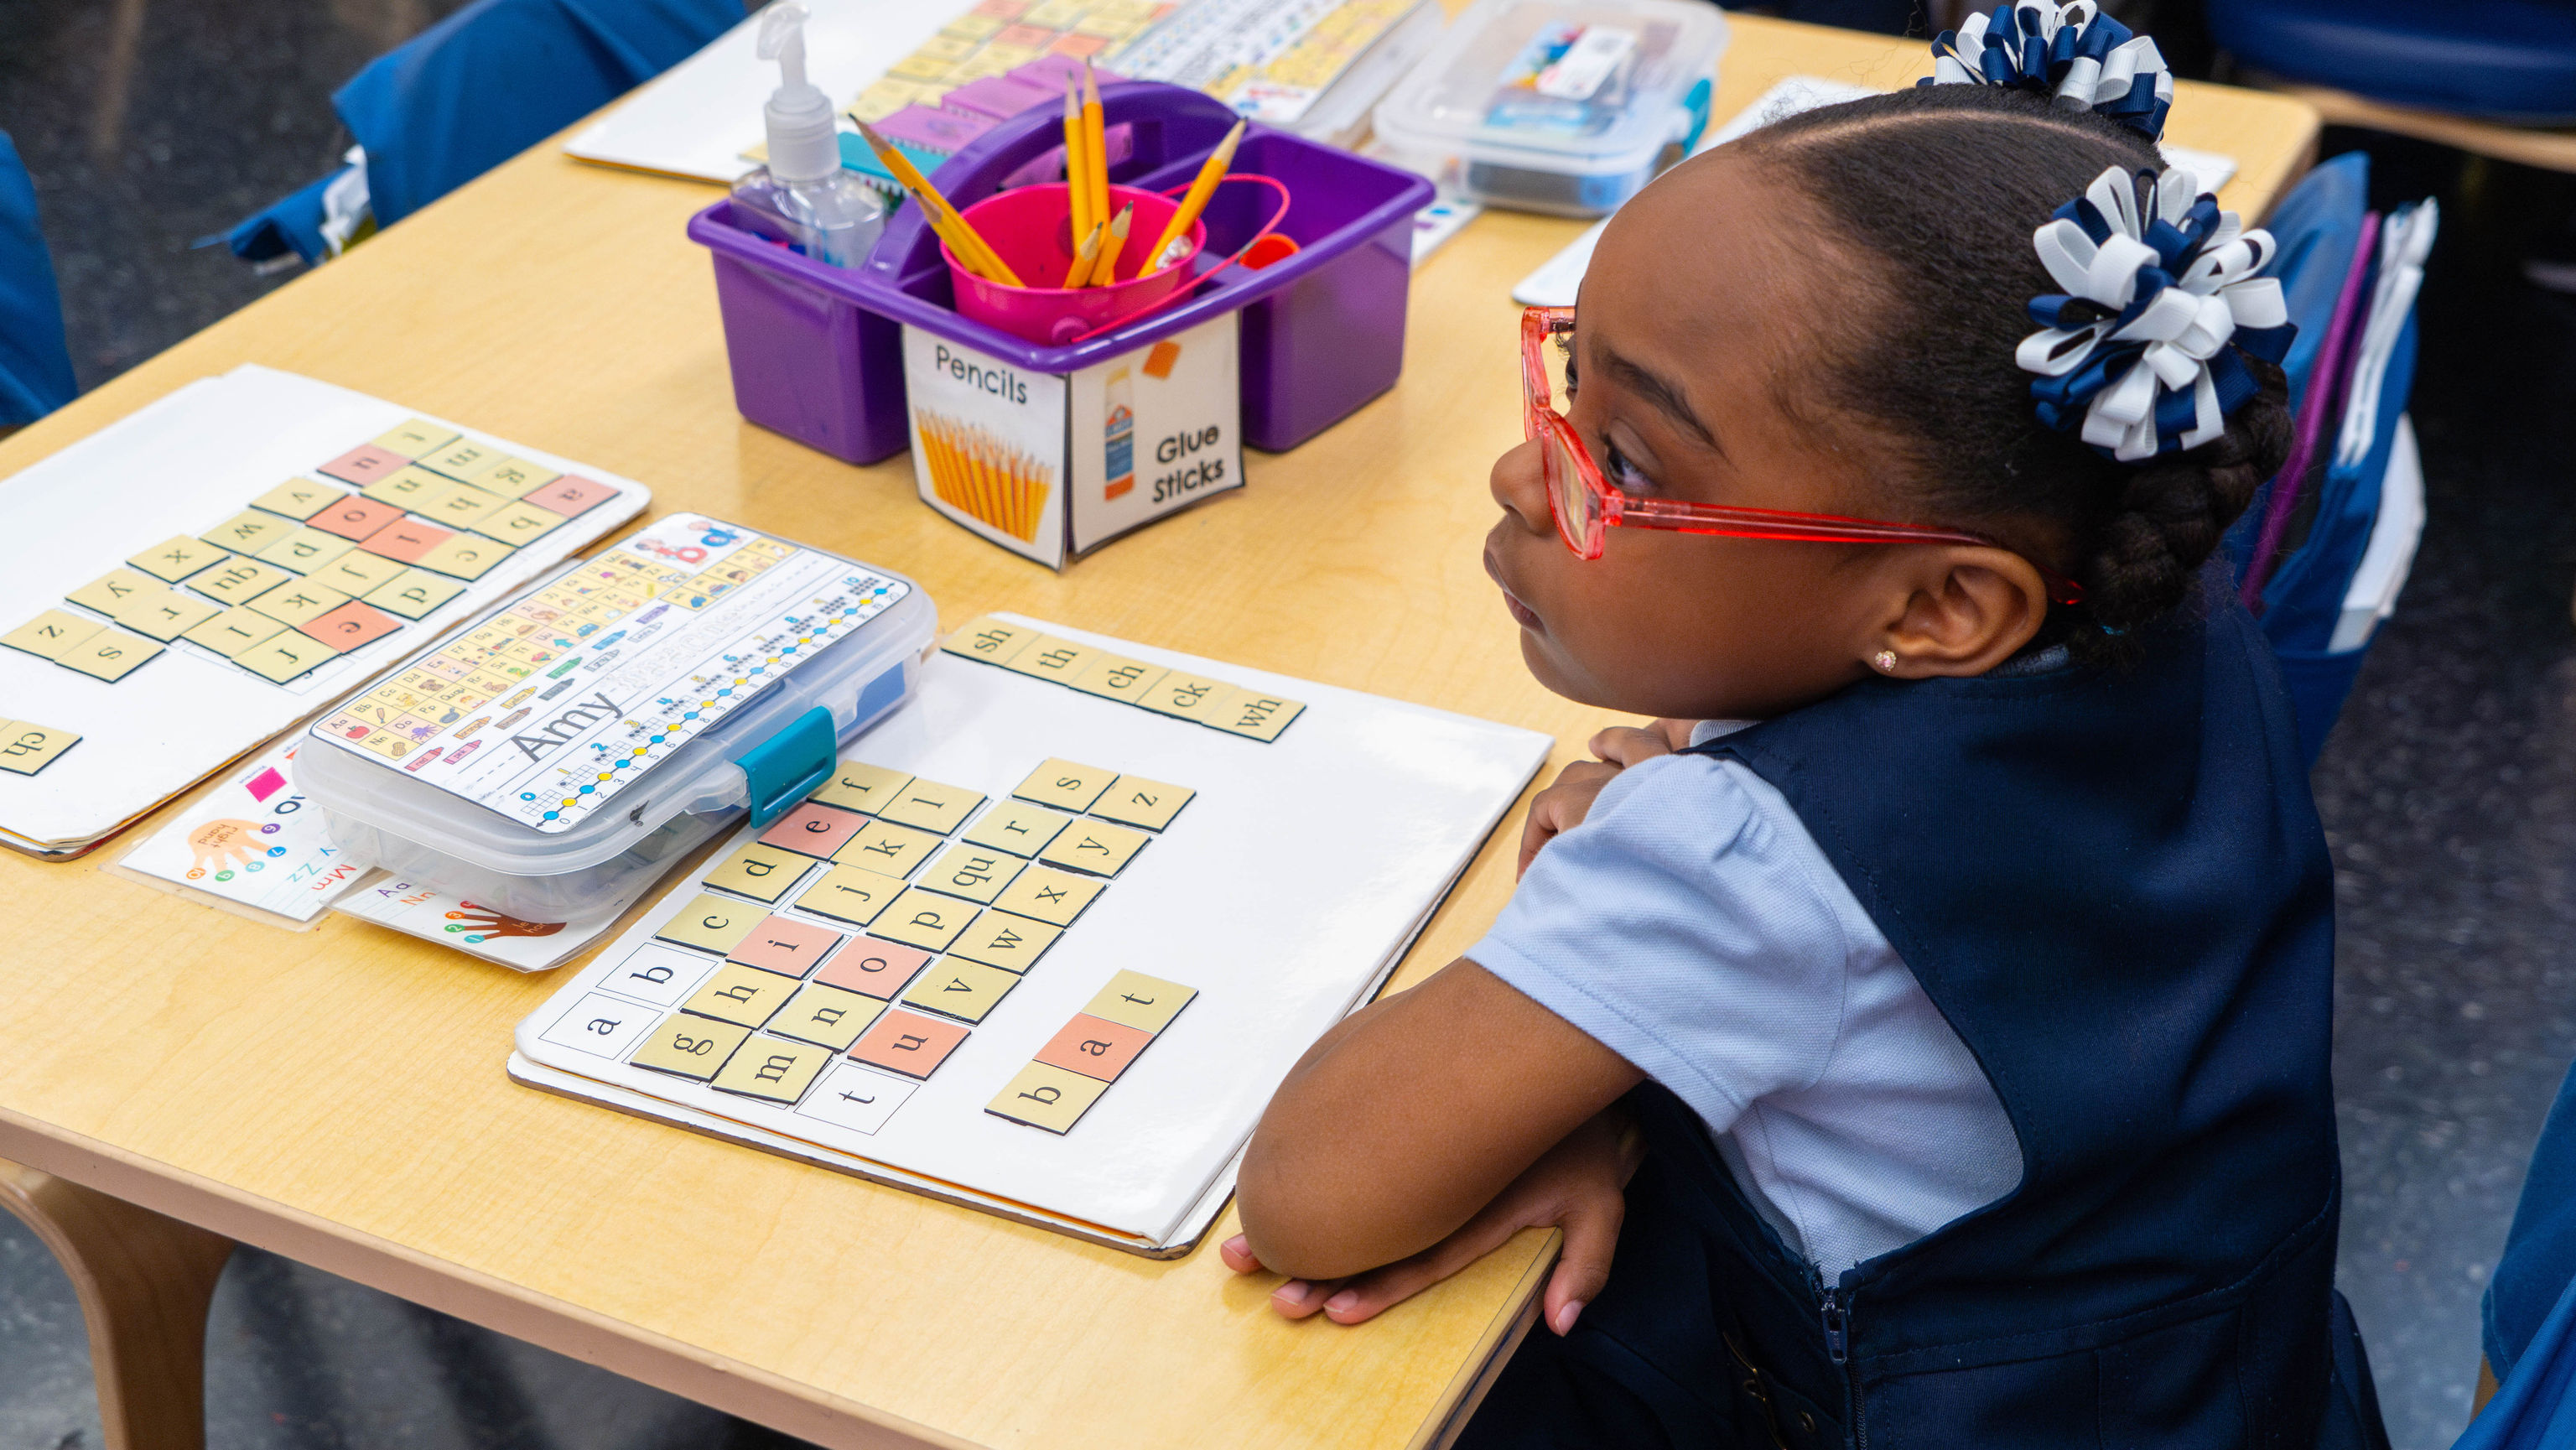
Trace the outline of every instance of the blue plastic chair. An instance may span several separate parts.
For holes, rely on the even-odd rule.
[[[2455,1445],[2453,1450],[2539,1450],[2576,1444],[2576,1070],[2565,1079],[2539,1138],[2504,1251],[2488,1289],[2483,1306],[2484,1354],[2499,1383],[2498,1391]]]
[[[2395,105],[2520,125],[2561,125],[2576,121],[2576,7],[2563,0],[2461,0],[2429,5],[2417,0],[2206,0],[2207,23],[2213,40],[2250,66],[2281,78],[2340,89]]]
[[[334,108],[364,151],[370,205],[379,227],[391,225],[680,61],[744,18],[743,0],[478,0],[367,65],[333,95]],[[261,262],[292,250],[310,262],[325,254],[322,195],[338,173],[311,184],[236,225],[224,238],[239,257]]]
[[[67,347],[59,294],[46,243],[38,226],[37,205],[31,179],[8,134],[0,131],[0,430],[29,423],[71,400],[78,391]]]

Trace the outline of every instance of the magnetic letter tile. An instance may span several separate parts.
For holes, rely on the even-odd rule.
[[[404,618],[417,620],[453,599],[465,587],[463,583],[415,568],[408,571],[371,592],[365,597],[367,602]]]
[[[771,824],[758,838],[762,844],[780,847],[820,858],[830,858],[860,827],[865,819],[854,813],[814,804],[810,801],[798,806]]]
[[[193,576],[186,581],[186,587],[228,605],[242,604],[268,590],[293,581],[298,577],[283,569],[245,559],[232,559]]]
[[[862,812],[874,813],[879,805],[912,780],[909,775],[872,765],[846,761],[840,763],[831,782],[812,793],[811,800]]]
[[[1266,742],[1273,741],[1306,708],[1302,702],[1240,690],[1216,712],[1215,717],[1204,722],[1227,732]]]
[[[336,589],[353,596],[363,596],[404,573],[408,566],[344,544],[342,550],[329,561],[305,571],[308,582]]]
[[[105,681],[114,682],[162,652],[162,645],[111,627],[103,630],[68,651],[55,662]]]
[[[460,436],[457,430],[412,417],[373,441],[373,447],[407,458],[418,458],[446,447]]]
[[[1091,809],[1091,814],[1102,818],[1161,832],[1196,793],[1191,789],[1128,774],[1115,781]]]
[[[1078,812],[1088,809],[1116,777],[1117,772],[1078,764],[1058,758],[1049,758],[1034,771],[1012,792],[1016,798],[1067,811]]]
[[[526,494],[555,480],[562,475],[529,461],[505,455],[468,475],[464,481],[512,499],[523,498]]]
[[[161,588],[159,582],[132,569],[119,568],[65,595],[70,601],[113,618],[122,614],[131,602],[145,597]],[[271,577],[285,577],[270,571]],[[242,565],[254,569],[260,566]]]
[[[1027,645],[1004,664],[1005,668],[1037,678],[1068,682],[1079,675],[1081,670],[1105,652],[1051,636],[1042,636]]]
[[[987,1113],[1059,1135],[1067,1133],[1106,1089],[1106,1082],[1058,1067],[1033,1061],[1008,1083],[987,1106]]]
[[[1124,657],[1103,653],[1093,660],[1071,683],[1075,689],[1104,698],[1131,703],[1139,702],[1169,671],[1163,667]]]
[[[232,659],[284,631],[288,626],[246,607],[237,607],[223,610],[185,633],[184,638]]]
[[[717,964],[702,956],[656,943],[647,943],[636,948],[616,970],[600,982],[600,986],[668,1008],[690,995],[715,969]]]
[[[224,551],[202,541],[180,535],[126,560],[131,567],[168,583],[176,583],[224,558]]]
[[[0,732],[0,769],[24,775],[37,774],[82,738],[79,734],[24,722],[9,722],[5,732]]]
[[[802,876],[813,863],[803,855],[756,843],[744,846],[705,876],[704,883],[746,896],[774,905]]]
[[[410,564],[419,564],[428,552],[451,537],[450,531],[417,520],[398,518],[361,541],[362,546],[369,552]]]
[[[1121,970],[1083,1009],[1090,1015],[1156,1035],[1196,996],[1195,989],[1135,972]]]
[[[369,484],[405,466],[409,460],[399,454],[371,445],[362,445],[321,466],[318,470],[330,476],[361,486]]]
[[[1152,1039],[1153,1033],[1086,1014],[1078,1014],[1035,1055],[1036,1062],[1068,1069],[1105,1082],[1113,1082]]]
[[[941,837],[910,828],[871,819],[863,825],[833,857],[836,862],[861,866],[891,876],[904,877],[941,845]]]
[[[749,965],[787,976],[800,978],[847,938],[827,929],[774,914],[752,929],[728,954],[729,961]]]
[[[899,1010],[886,1012],[866,1031],[850,1051],[851,1058],[919,1079],[927,1079],[969,1034],[964,1026]]]
[[[634,1065],[701,1082],[711,1079],[735,1049],[749,1034],[749,1028],[677,1014],[662,1019],[647,1035],[642,1046],[628,1060]]]
[[[328,565],[355,547],[354,542],[308,526],[299,526],[281,536],[262,549],[255,557],[262,561],[302,574],[309,574]]]
[[[1211,714],[1234,692],[1234,687],[1225,682],[1174,671],[1155,684],[1137,703],[1150,710],[1203,724],[1212,723]]]
[[[979,915],[951,947],[951,954],[1016,973],[1025,973],[1062,932],[1059,927],[1002,911],[989,910]]]
[[[948,637],[943,646],[947,652],[995,664],[1004,664],[1038,635],[1038,631],[985,616],[970,622]]]
[[[806,983],[770,1023],[770,1031],[802,1041],[816,1043],[835,1052],[848,1050],[863,1030],[887,1008],[884,1001],[825,985]]]
[[[574,475],[564,475],[524,495],[524,500],[567,517],[575,517],[616,494],[616,490],[608,485]]]
[[[293,478],[251,501],[254,507],[283,516],[300,523],[310,518],[326,506],[345,497],[344,490],[303,478]]]
[[[947,851],[919,877],[921,886],[979,903],[989,903],[1021,869],[1023,862],[1006,853],[969,845],[956,845]]]
[[[933,958],[931,953],[912,947],[862,938],[833,956],[813,978],[813,982],[889,1001]]]
[[[683,1010],[749,1027],[758,1027],[795,992],[796,981],[761,969],[728,962],[682,1004]]]
[[[245,510],[202,536],[209,542],[236,553],[253,554],[292,529],[297,525],[275,515],[253,510]]]
[[[865,927],[906,888],[903,880],[853,865],[835,865],[803,893],[796,903],[800,910]],[[707,878],[712,884],[725,885],[712,874]],[[779,849],[755,846],[745,850]]]
[[[416,512],[452,527],[463,528],[475,527],[505,507],[512,505],[512,501],[467,484],[453,485],[434,500],[414,506]]]
[[[1040,854],[1040,861],[1102,876],[1116,876],[1150,838],[1145,833],[1095,820],[1082,820],[1065,830]]]
[[[477,579],[514,552],[509,546],[471,533],[461,533],[442,540],[412,560],[421,567],[461,579]]]
[[[1071,817],[1016,801],[1006,801],[998,804],[981,818],[962,838],[966,843],[993,848],[1021,857],[1034,857],[1071,821]]]
[[[57,662],[72,650],[105,628],[99,621],[64,610],[48,609],[26,623],[0,637],[0,644]]]
[[[873,1135],[916,1089],[917,1085],[847,1061],[834,1064],[817,1089],[796,1112],[856,1133]]]
[[[906,990],[902,1003],[972,1023],[979,1023],[1021,979],[1017,974],[951,957],[933,964]]]
[[[566,522],[564,517],[547,510],[522,503],[507,503],[475,525],[477,531],[515,547],[524,546]]]
[[[423,512],[423,505],[439,498],[448,490],[459,486],[452,480],[416,464],[407,466],[372,483],[361,492],[364,498],[409,512]]]
[[[541,1035],[541,1040],[611,1060],[621,1059],[638,1038],[664,1015],[659,1011],[595,992],[586,994]]]
[[[422,464],[452,478],[461,480],[506,456],[496,449],[462,437],[444,448],[420,458]]]
[[[403,627],[400,621],[363,603],[351,600],[298,626],[303,632],[327,643],[343,653],[352,652]]]
[[[1101,881],[1041,867],[1026,869],[992,903],[999,910],[1036,919],[1058,927],[1070,925],[1105,886]]]
[[[834,1050],[761,1034],[753,1036],[737,1049],[709,1085],[715,1089],[783,1104],[794,1104],[835,1055]]]
[[[131,602],[118,621],[139,633],[158,642],[167,643],[223,612],[223,607],[176,590],[163,589],[144,599]]]
[[[233,657],[234,662],[276,683],[283,684],[335,658],[339,652],[290,628],[261,643],[249,647]]]
[[[900,896],[868,927],[871,935],[934,951],[944,951],[977,913],[973,905],[913,887]]]
[[[875,813],[884,820],[941,834],[952,830],[985,799],[980,793],[921,779],[916,779],[891,795]]]
[[[260,612],[287,624],[299,626],[329,613],[350,601],[349,596],[343,592],[298,580],[290,580],[262,592],[250,601],[250,606]]]
[[[661,939],[715,953],[727,953],[768,914],[756,908],[701,892],[660,927],[656,934]]]
[[[309,526],[334,535],[354,541],[366,539],[403,516],[400,508],[352,496],[329,505],[306,522]]]

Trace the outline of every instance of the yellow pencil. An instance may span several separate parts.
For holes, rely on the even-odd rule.
[[[1239,120],[1205,161],[1179,206],[1145,257],[1147,270],[1160,270],[1165,254],[1177,240],[1185,236],[1204,208],[1217,185],[1229,169],[1248,123]]]
[[[1096,80],[1090,60],[1084,59],[1084,94],[1082,110],[1090,185],[1090,221],[1104,224],[1110,217],[1103,111]]]
[[[1065,82],[1063,109],[1070,224],[1069,242],[1077,248],[1091,228],[1089,170],[1081,103],[1069,74]],[[1074,274],[1079,262],[1070,264],[1064,286],[1071,287],[1080,285]]]
[[[1115,282],[1117,265],[1131,226],[1134,208],[1131,202],[1119,210],[1109,226],[1102,245],[1101,256],[1092,274],[1092,285],[1106,286]]]
[[[905,187],[922,210],[925,219],[967,267],[978,275],[1019,288],[1026,285],[913,164],[864,122],[858,128],[879,159]]]
[[[1099,258],[1105,229],[1095,223],[1086,236],[1068,273],[1066,288],[1079,288],[1089,285],[1090,275]]]

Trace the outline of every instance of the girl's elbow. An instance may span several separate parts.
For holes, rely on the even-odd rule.
[[[1270,1270],[1300,1279],[1336,1279],[1371,1268],[1383,1260],[1370,1258],[1364,1234],[1354,1232],[1352,1206],[1310,1179],[1278,1172],[1275,1159],[1260,1152],[1257,1137],[1238,1178],[1237,1206],[1244,1233],[1255,1256]]]

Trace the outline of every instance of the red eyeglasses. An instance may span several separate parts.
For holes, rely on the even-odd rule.
[[[1525,438],[1541,443],[1545,481],[1554,518],[1564,543],[1580,558],[1602,558],[1609,526],[1623,526],[1736,538],[1849,543],[1941,543],[2004,547],[1991,538],[1963,531],[1837,516],[1631,497],[1607,482],[1579,435],[1554,404],[1555,391],[1543,351],[1551,338],[1574,331],[1573,308],[1530,307],[1524,310],[1521,327]],[[2080,603],[2082,587],[2032,560],[2056,604]]]

